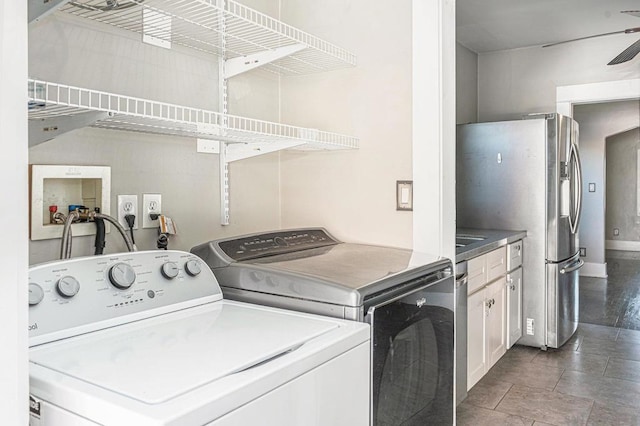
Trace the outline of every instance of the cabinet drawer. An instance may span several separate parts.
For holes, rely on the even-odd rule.
[[[507,269],[506,260],[506,247],[502,247],[490,252],[486,255],[487,271],[487,282],[490,282],[499,277],[506,274]]]
[[[467,290],[469,295],[471,294],[485,285],[487,280],[486,255],[482,255],[471,259],[467,262],[468,284]]]
[[[520,240],[513,243],[507,245],[507,270],[512,271],[522,265],[523,253],[523,240]]]

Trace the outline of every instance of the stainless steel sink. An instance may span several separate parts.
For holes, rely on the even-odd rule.
[[[456,234],[456,248],[463,247],[480,241],[484,241],[487,237],[482,235]]]

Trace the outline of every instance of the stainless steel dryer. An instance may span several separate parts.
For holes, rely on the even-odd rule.
[[[404,425],[453,424],[454,410],[453,384],[454,346],[454,281],[451,262],[447,259],[396,248],[340,242],[322,228],[309,228],[255,234],[213,241],[195,247],[191,249],[211,267],[219,282],[226,298],[365,322],[372,326],[372,360],[371,417],[373,425]]]

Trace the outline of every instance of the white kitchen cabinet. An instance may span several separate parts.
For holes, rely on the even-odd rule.
[[[518,241],[507,245],[507,271],[512,271],[522,265],[523,259],[523,240]]]
[[[488,371],[506,352],[506,301],[505,290],[506,278],[503,276],[486,286],[485,291],[486,309],[487,309],[485,329],[486,337],[486,357],[487,361],[486,370]]]
[[[522,336],[522,279],[523,275],[521,266],[507,274],[506,285],[506,325],[507,329],[506,333],[507,345],[507,349],[513,346],[518,339]]]
[[[467,389],[471,389],[506,352],[508,340],[508,317],[507,280],[508,249],[504,246],[490,252],[467,261],[468,282],[467,359]]]
[[[467,318],[468,322],[467,329],[467,391],[483,377],[487,369],[486,366],[485,323],[486,319],[485,296],[485,291],[483,289],[473,294],[468,297]]]
[[[499,277],[504,275],[507,271],[507,258],[506,247],[501,247],[486,254],[487,273],[487,277],[486,281],[491,282],[495,279]]]
[[[471,259],[467,261],[468,287],[468,294],[471,294],[475,291],[483,286],[487,283],[487,270],[486,256],[482,255]]]

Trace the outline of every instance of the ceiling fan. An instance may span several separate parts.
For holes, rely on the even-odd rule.
[[[610,61],[607,65],[614,65],[630,61],[640,52],[640,39],[632,44]],[[619,31],[605,33],[583,37],[549,44],[542,46],[543,47],[549,47],[570,42],[599,37],[617,34],[625,34],[640,33],[640,26]],[[619,13],[624,13],[633,16],[640,17],[640,10],[626,10]]]

